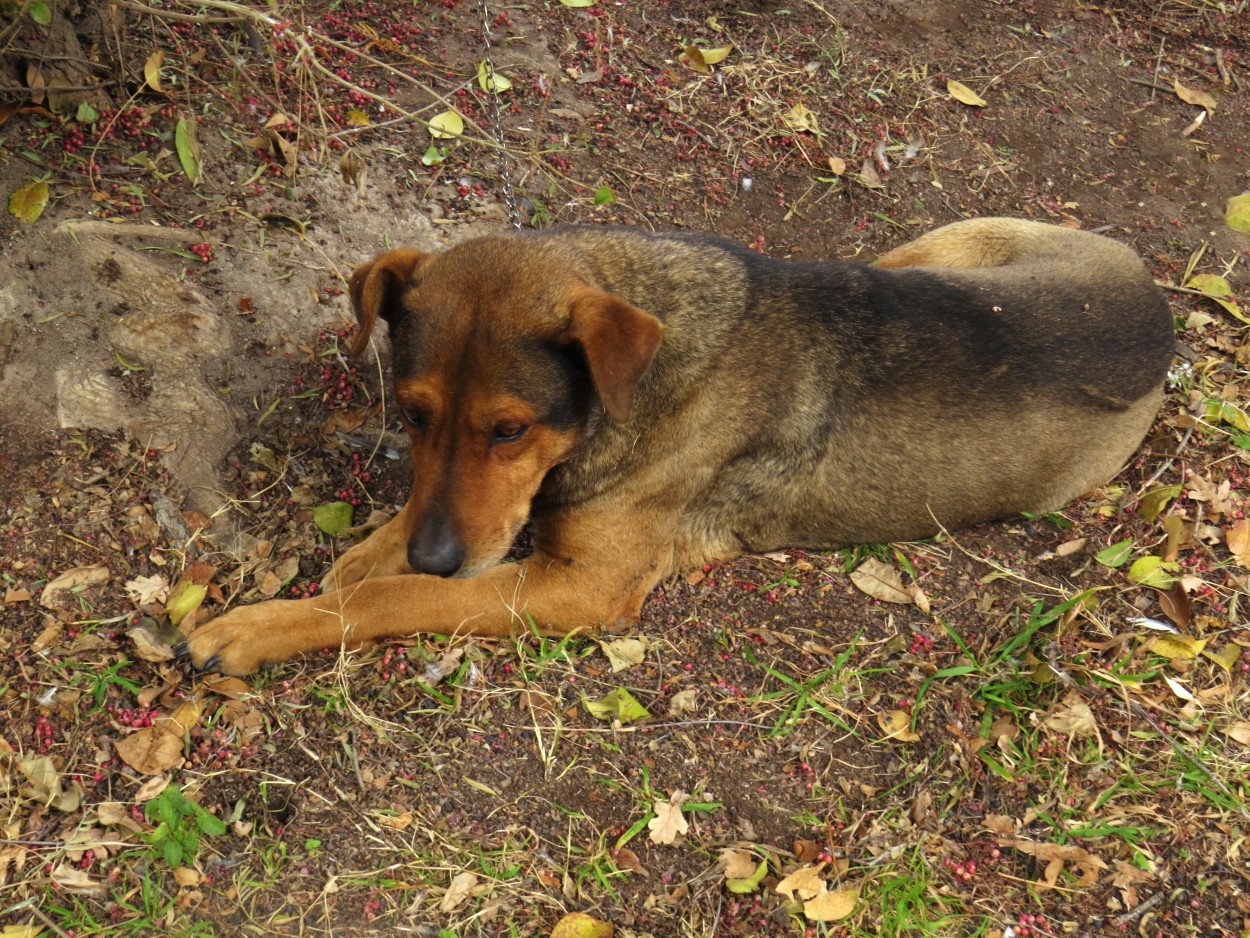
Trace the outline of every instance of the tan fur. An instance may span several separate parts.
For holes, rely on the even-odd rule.
[[[433,256],[402,248],[361,266],[350,282],[362,348],[379,319],[391,328],[397,406],[408,422],[414,469],[413,493],[398,516],[336,562],[320,598],[262,603],[232,611],[193,634],[186,649],[196,665],[240,674],[312,649],[426,632],[504,635],[533,626],[555,634],[636,621],[648,592],[672,572],[750,551],[910,539],[1020,512],[1053,509],[1112,477],[1137,447],[1155,416],[1174,339],[1167,307],[1134,253],[1107,238],[1013,219],[981,219],[949,225],[886,254],[874,269],[839,263],[785,265],[709,237],[647,235],[624,229],[573,228],[524,237],[478,239]],[[520,563],[499,562],[526,517],[534,531],[534,554]]]

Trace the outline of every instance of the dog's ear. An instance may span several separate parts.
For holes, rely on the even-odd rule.
[[[402,248],[383,253],[356,268],[349,279],[348,287],[352,307],[360,327],[349,349],[349,355],[356,356],[364,350],[379,316],[392,325],[402,312],[397,302],[403,290],[427,256],[416,249]]]
[[[579,292],[570,305],[570,320],[564,339],[581,347],[588,363],[593,384],[608,414],[615,423],[623,423],[628,419],[636,387],[650,365],[661,344],[663,326],[656,318],[620,298],[598,290],[588,288]]]

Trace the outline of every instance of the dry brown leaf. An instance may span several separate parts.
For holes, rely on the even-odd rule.
[[[1044,873],[1044,880],[1047,886],[1055,886],[1066,863],[1072,862],[1081,870],[1084,885],[1094,885],[1098,878],[1098,871],[1107,869],[1106,863],[1090,852],[1074,845],[1061,845],[1049,843],[1041,843],[1018,839],[1005,840],[1005,844],[1047,863]]]
[[[53,883],[62,889],[73,894],[97,896],[105,894],[106,887],[104,882],[85,871],[72,866],[69,862],[62,862],[53,869],[50,877]]]
[[[37,653],[54,645],[61,639],[64,631],[64,624],[48,615],[45,619],[46,625],[31,644],[31,650]]]
[[[803,914],[807,920],[818,922],[835,922],[847,917],[853,912],[859,896],[859,887],[847,886],[821,894],[804,903]]]
[[[882,601],[900,604],[910,604],[914,602],[914,597],[903,584],[902,575],[895,567],[876,558],[868,558],[849,575],[852,583],[863,592]]]
[[[847,167],[845,160],[836,156],[829,156],[827,159],[827,164],[831,172],[836,176],[841,176],[845,174]]]
[[[789,110],[782,114],[781,120],[791,131],[818,133],[818,124],[816,115],[805,105],[801,102],[797,102]]]
[[[697,691],[693,689],[688,689],[675,693],[670,701],[668,712],[671,715],[675,716],[685,712],[695,712],[697,709],[696,699],[697,695]]]
[[[1209,93],[1189,88],[1181,83],[1178,79],[1174,79],[1174,91],[1183,101],[1189,104],[1203,107],[1209,112],[1213,112],[1216,107],[1216,101]]]
[[[805,901],[827,892],[827,886],[820,874],[827,864],[822,862],[815,865],[801,868],[789,874],[776,884],[774,891],[791,899],[798,898]]]
[[[75,568],[61,574],[48,583],[44,588],[39,602],[46,607],[53,608],[52,600],[55,593],[68,590],[95,585],[106,582],[109,578],[109,571],[106,563]]]
[[[1057,732],[1067,734],[1078,738],[1097,734],[1097,724],[1091,709],[1079,694],[1072,692],[1065,697],[1063,705],[1055,707],[1043,720],[1044,725]]]
[[[1230,738],[1243,745],[1250,746],[1250,721],[1239,720],[1231,724],[1224,732]]]
[[[868,189],[880,189],[885,187],[871,158],[865,158],[855,180]]]
[[[652,806],[656,816],[647,823],[652,842],[658,845],[670,845],[675,842],[677,835],[684,835],[688,832],[689,824],[681,810],[681,805],[686,799],[684,792],[676,791],[668,802],[656,800]]]
[[[439,907],[442,912],[447,913],[453,911],[467,900],[478,881],[478,877],[474,872],[464,871],[453,877],[447,891],[440,902]]]
[[[988,102],[963,83],[950,78],[947,82],[947,92],[958,101],[969,106],[984,107]]]
[[[642,864],[640,859],[634,851],[626,847],[612,851],[611,855],[614,863],[619,869],[628,870],[644,878],[648,877],[649,873]]]
[[[724,875],[726,879],[746,879],[755,873],[758,861],[750,851],[738,848],[722,848],[720,852],[720,861]]]
[[[127,595],[136,606],[141,606],[156,603],[162,603],[168,598],[169,582],[163,574],[158,573],[151,576],[138,576],[126,582],[124,588]]]
[[[80,785],[74,783],[67,792],[63,787],[60,774],[49,756],[37,756],[20,762],[18,767],[29,783],[29,788],[23,789],[22,794],[38,801],[42,804],[67,813],[77,811],[81,803],[83,791]]]
[[[30,592],[24,588],[18,588],[6,587],[4,600],[5,604],[13,604],[30,601],[31,597]]]
[[[169,732],[159,724],[138,731],[113,743],[119,757],[129,766],[144,775],[158,775],[168,770],[181,766],[184,762],[182,737]]]
[[[150,662],[160,662],[172,660],[174,656],[172,646],[162,641],[145,626],[140,625],[128,630],[127,635],[132,639],[137,657],[142,660]]]

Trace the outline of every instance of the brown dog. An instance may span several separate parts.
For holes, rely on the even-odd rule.
[[[196,666],[240,674],[308,650],[423,632],[504,635],[534,626],[549,634],[636,620],[647,593],[671,573],[751,551],[911,539],[1013,513],[1053,509],[1111,478],[1138,446],[1156,414],[1174,343],[1166,303],[1131,250],[1090,233],[1011,219],[982,219],[948,225],[886,255],[877,266],[776,261],[714,238],[583,227],[469,241],[438,254],[396,249],[360,267],[349,288],[361,329],[353,351],[362,350],[379,317],[390,324],[396,401],[413,445],[412,495],[398,516],[338,560],[327,579],[328,596],[237,608],[195,632],[186,648]],[[534,526],[534,554],[520,563],[500,563],[527,520]]]

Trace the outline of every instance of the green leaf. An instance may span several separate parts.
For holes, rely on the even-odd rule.
[[[731,892],[737,894],[750,894],[759,888],[760,883],[767,873],[768,865],[766,860],[761,860],[754,873],[749,877],[737,879],[726,879],[726,888]]]
[[[616,200],[615,196],[610,187],[605,185],[598,188],[595,194],[594,203],[597,206],[601,206],[614,204]]]
[[[177,586],[166,603],[166,610],[172,624],[178,625],[185,616],[189,614],[201,605],[206,595],[206,587],[183,579]]]
[[[1231,198],[1227,201],[1224,222],[1228,227],[1245,232],[1250,232],[1250,191]]]
[[[597,0],[560,0],[561,5],[570,8],[579,9],[592,7]]]
[[[585,699],[583,703],[587,711],[596,718],[603,720],[617,719],[624,725],[651,717],[650,712],[625,689],[617,688],[596,701]]]
[[[1212,274],[1199,274],[1190,278],[1184,285],[1188,288],[1198,291],[1206,298],[1211,300],[1219,305],[1235,318],[1242,322],[1250,324],[1250,318],[1246,317],[1237,303],[1232,300],[1233,292],[1231,285],[1224,277]]]
[[[485,59],[478,63],[477,74],[477,80],[482,90],[487,93],[496,92],[501,93],[511,89],[512,83],[507,77],[493,70],[492,66]]]
[[[1243,432],[1250,432],[1250,417],[1240,408],[1230,401],[1207,399],[1204,404],[1204,415],[1206,420],[1215,424],[1223,423],[1233,427]]]
[[[198,141],[194,122],[180,117],[175,128],[175,144],[180,163],[186,176],[194,187],[202,181],[203,175],[203,170],[200,158],[200,147]]]
[[[38,181],[23,186],[12,193],[9,200],[9,211],[22,222],[29,225],[33,225],[43,213],[49,199],[49,188],[46,181]]]
[[[1117,568],[1126,563],[1131,554],[1134,542],[1132,538],[1121,541],[1106,548],[1095,555],[1095,560],[1106,567]]]
[[[1131,565],[1128,575],[1130,581],[1141,585],[1153,587],[1159,589],[1169,589],[1178,579],[1172,574],[1180,570],[1178,563],[1165,561],[1160,557],[1151,555],[1139,558]]]
[[[314,507],[313,512],[313,521],[319,529],[330,536],[338,536],[342,534],[352,525],[352,506],[345,502],[336,502]]]
[[[208,836],[218,836],[224,834],[227,829],[225,823],[220,819],[206,810],[200,809],[196,813],[196,822],[197,826],[202,833]]]
[[[51,9],[47,3],[36,0],[36,2],[32,2],[27,9],[30,16],[37,23],[45,26],[50,24],[52,17]]]
[[[170,867],[176,867],[180,866],[184,855],[184,851],[182,845],[172,838],[164,842],[163,856]]]
[[[95,108],[86,101],[80,103],[77,109],[76,116],[77,122],[87,124],[95,122],[98,119],[99,115]]]
[[[431,145],[420,159],[424,166],[430,166],[437,165],[444,161],[446,157],[446,153],[433,145]]]
[[[306,223],[296,218],[283,214],[271,212],[265,212],[258,216],[264,224],[274,227],[284,228],[295,231],[301,235],[306,233],[308,227]]]
[[[1153,522],[1180,493],[1182,489],[1181,484],[1174,484],[1159,487],[1151,490],[1141,499],[1140,512],[1143,518],[1149,522]]]

